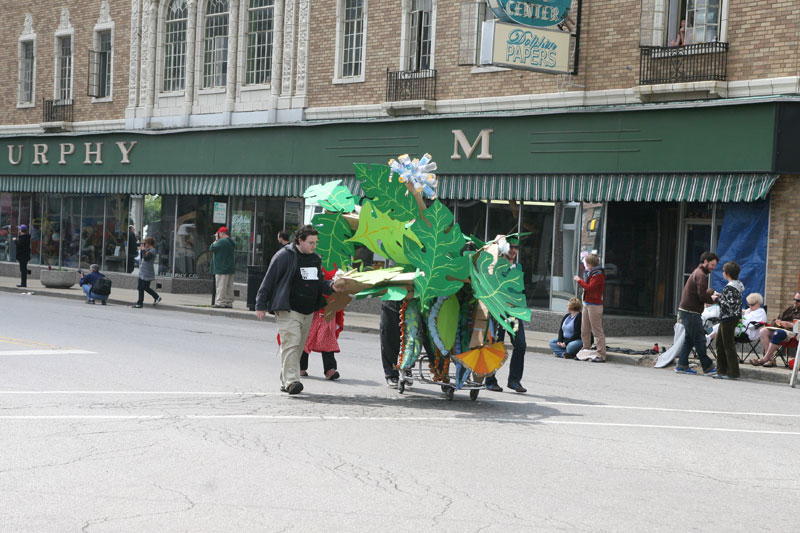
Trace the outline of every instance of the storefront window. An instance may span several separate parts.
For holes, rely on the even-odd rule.
[[[235,244],[235,268],[234,281],[239,282],[246,282],[247,278],[247,267],[253,247],[255,214],[255,197],[237,197],[232,199],[232,203],[233,209],[230,218],[230,225],[231,237]]]
[[[93,264],[102,265],[104,200],[103,196],[86,196],[83,201],[83,216],[81,234],[81,249],[80,264],[81,268],[86,269]]]
[[[127,271],[128,251],[127,252],[129,199],[128,195],[113,195],[106,197],[105,228],[105,270],[119,272]]]
[[[304,216],[304,200],[301,198],[288,198],[285,200],[284,223],[284,228],[291,236],[303,224]]]
[[[525,288],[529,307],[548,308],[550,304],[551,270],[551,256],[553,248],[553,227],[555,207],[552,203],[526,203],[522,207],[521,233],[529,234],[521,237],[520,242],[519,262],[525,277]]]
[[[42,241],[42,214],[43,196],[35,193],[32,197],[32,202],[31,223],[29,226],[31,237],[31,259],[29,264],[40,264],[41,257],[40,256]]]
[[[279,231],[283,230],[284,212],[284,199],[276,197],[261,197],[256,199],[257,203],[257,216],[255,226],[255,252],[252,263],[266,269],[272,257],[278,250],[277,235]]]
[[[12,193],[0,193],[0,260],[5,261],[11,261],[12,233],[15,230],[16,222],[12,220]]]
[[[508,235],[518,232],[519,214],[520,207],[518,202],[514,201],[492,200],[489,205],[487,241],[493,239],[498,235]]]
[[[171,277],[173,273],[175,233],[176,229],[175,218],[177,196],[146,196],[144,203],[144,224],[141,239],[152,237],[155,241],[155,246],[157,254],[156,265],[156,275],[162,277]]]
[[[69,195],[63,198],[62,211],[62,222],[61,267],[77,268],[80,255],[81,208],[82,197]]]
[[[214,201],[227,202],[227,198],[206,196],[180,196],[178,200],[178,215],[176,223],[177,227],[175,250],[175,277],[210,278],[210,263],[211,253],[209,249],[216,229],[220,224],[213,224],[213,205]]]
[[[571,202],[569,203],[557,203],[555,209],[555,226],[554,234],[552,266],[551,309],[555,311],[566,312],[568,300],[576,295],[576,284],[572,279],[577,273],[579,229],[581,216],[580,203]]]
[[[473,236],[482,241],[486,241],[486,219],[487,201],[472,200],[470,201],[458,201],[457,206],[457,220],[463,234],[467,236]]]
[[[61,201],[62,199],[60,195],[48,195],[43,199],[44,209],[44,214],[42,222],[43,245],[42,246],[42,264],[49,266],[59,266],[59,258],[61,235]]]

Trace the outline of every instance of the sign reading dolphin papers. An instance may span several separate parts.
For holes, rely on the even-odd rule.
[[[530,27],[524,27],[519,25],[502,23],[495,20],[483,23],[483,37],[481,51],[481,64],[533,70],[554,73],[569,73],[569,56],[570,34],[565,32],[542,30]]]

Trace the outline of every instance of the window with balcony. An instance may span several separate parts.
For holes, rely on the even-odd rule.
[[[56,100],[63,103],[71,103],[72,99],[72,85],[73,67],[72,44],[72,36],[63,36],[57,38],[56,54],[56,67],[55,96]]]
[[[723,14],[723,0],[668,0],[666,17],[667,25],[667,33],[666,44],[670,46],[682,46],[700,43],[706,43],[724,41],[722,24]]]
[[[245,83],[247,85],[268,84],[271,79],[271,74],[273,51],[274,21],[274,0],[249,0],[249,4],[247,16],[247,57]]]
[[[18,102],[19,105],[34,104],[34,86],[35,60],[34,41],[30,40],[28,41],[21,41],[19,45]]]
[[[411,6],[408,15],[408,47],[406,61],[406,70],[411,71],[431,70],[433,61],[433,0],[411,0]]]
[[[340,0],[337,10],[337,40],[336,81],[364,81],[364,65],[366,34],[366,18],[367,0]]]
[[[203,89],[224,87],[227,81],[229,16],[229,2],[225,0],[209,0],[206,10],[205,19]]]
[[[165,23],[164,46],[164,75],[163,90],[167,92],[180,91],[184,90],[185,82],[188,7],[186,0],[171,0],[167,8]]]

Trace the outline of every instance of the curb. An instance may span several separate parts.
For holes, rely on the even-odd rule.
[[[190,313],[246,320],[258,320],[254,312],[242,310],[223,310],[199,306],[184,306],[165,304],[157,305],[160,309],[186,312]],[[772,371],[740,363],[740,369],[741,379],[783,384],[788,384],[791,375],[778,371]],[[656,358],[653,354],[643,355],[636,355],[608,352],[606,361],[611,363],[650,367],[654,367]],[[0,291],[19,295],[23,292],[33,292],[32,296],[41,296],[83,301],[86,297],[82,294],[68,294],[34,291],[23,291],[19,288],[0,286]],[[536,345],[527,345],[526,353],[544,355],[553,355],[548,346]],[[347,326],[348,331],[360,333],[379,333],[379,327],[360,325]],[[110,303],[122,306],[129,306],[130,302],[112,299],[108,299]],[[268,314],[263,321],[275,322],[275,316]],[[669,371],[673,371],[672,365],[665,368]]]

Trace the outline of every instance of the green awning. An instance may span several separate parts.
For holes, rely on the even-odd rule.
[[[574,201],[668,202],[673,201],[708,202],[746,202],[764,199],[779,176],[775,174],[564,174],[542,175],[440,175],[439,196],[445,199],[477,200]],[[142,175],[110,176],[38,176],[0,175],[0,192],[32,192],[86,194],[128,194],[270,196],[300,197],[309,186],[340,178],[356,195],[362,192],[353,175],[278,175],[256,176],[230,175],[200,176],[164,176]]]
[[[581,201],[594,202],[609,201],[632,202],[663,202],[678,201],[701,202],[748,202],[765,198],[779,176],[774,174],[555,174],[551,175],[478,175],[440,176],[439,194],[442,198],[457,199],[484,199],[542,201]]]

